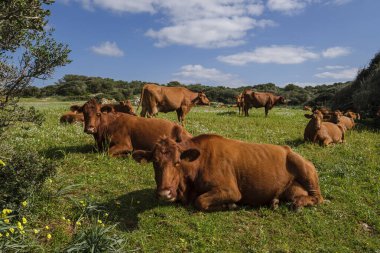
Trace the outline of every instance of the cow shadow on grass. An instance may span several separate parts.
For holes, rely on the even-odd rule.
[[[286,139],[285,144],[293,148],[296,147],[297,147],[305,143],[304,139],[300,138],[296,138],[296,139],[291,140],[287,140]]]
[[[155,196],[155,189],[143,189],[141,190],[133,191],[126,194],[118,197],[107,202],[99,204],[106,209],[109,215],[109,219],[114,222],[118,224],[118,228],[122,231],[132,231],[138,229],[139,218],[139,214],[143,213],[156,207],[164,205],[169,205],[159,201]]]
[[[85,144],[87,145],[78,145],[68,146],[58,147],[60,146],[51,147],[43,151],[45,157],[52,159],[63,159],[67,153],[81,153],[85,154],[97,152],[95,146],[90,144]]]
[[[237,115],[238,113],[234,111],[227,111],[223,112],[217,112],[216,115],[221,116],[222,116]]]

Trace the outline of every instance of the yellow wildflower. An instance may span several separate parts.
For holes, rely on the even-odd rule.
[[[24,228],[22,224],[20,223],[22,222],[17,222],[17,226],[20,231],[22,231]]]
[[[105,227],[105,224],[101,224],[102,227]]]
[[[20,233],[21,234],[25,234],[25,231],[21,230]]]
[[[50,179],[47,179],[47,182],[50,184],[53,182],[52,179],[48,178]]]
[[[78,202],[84,207],[86,206],[86,205],[85,201],[82,200]]]
[[[24,201],[21,203],[23,207],[26,207],[28,205],[27,201]]]
[[[4,223],[9,224],[10,223],[9,219],[4,219]]]
[[[62,220],[66,220],[65,216],[62,216]]]
[[[3,209],[2,212],[2,214],[7,215],[13,212],[12,211],[11,209]]]
[[[5,161],[0,160],[0,166],[2,167],[7,165],[3,162]]]
[[[78,220],[76,223],[77,226],[80,226],[81,224],[80,220],[79,222]]]
[[[107,213],[105,213],[104,216],[107,217],[110,215]]]
[[[69,225],[71,222],[71,221],[72,220],[68,219],[66,220]]]
[[[2,235],[4,234],[0,233],[0,238],[4,236]]]
[[[47,234],[47,238],[49,241],[52,237],[52,236],[49,232],[49,234]]]
[[[9,235],[10,235],[7,231],[5,235],[7,236],[5,237],[9,237]]]
[[[22,223],[25,224],[27,223],[27,220],[24,216],[22,219]]]
[[[50,228],[47,224],[45,227],[46,230],[49,230]]]
[[[104,223],[101,221],[103,220],[101,220],[96,221],[100,224]]]
[[[12,233],[14,233],[14,228],[10,228],[9,231]]]
[[[38,235],[39,231],[38,229],[34,229],[33,231],[36,235],[37,233]]]

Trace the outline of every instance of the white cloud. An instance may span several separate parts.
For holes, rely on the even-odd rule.
[[[317,73],[315,76],[319,78],[328,78],[344,80],[351,80],[355,78],[358,72],[358,68],[352,68],[348,69],[345,69],[333,72],[327,71],[328,72]]]
[[[180,72],[173,74],[176,78],[179,78],[181,82],[188,84],[193,83],[200,83],[212,85],[217,85],[236,86],[241,86],[241,81],[237,79],[234,75],[222,72],[214,68],[206,68],[201,65],[185,65],[180,68]]]
[[[320,70],[325,70],[325,69],[329,70],[344,69],[349,68],[349,66],[345,65],[346,66],[338,65],[329,65],[325,66],[317,69]]]
[[[345,56],[351,53],[350,49],[346,47],[332,47],[327,49],[322,52],[322,56],[326,58],[337,58],[335,57]]]
[[[253,29],[258,28],[262,28],[275,25],[275,22],[265,19],[260,19],[254,18],[264,13],[265,6],[261,0],[187,0],[185,1],[175,0],[83,0],[70,0],[80,2],[87,9],[96,8],[100,8],[117,12],[135,12],[160,13],[164,14],[167,24],[160,28],[156,29],[148,29],[145,35],[157,40],[155,45],[160,47],[175,44],[191,46],[203,48],[213,48],[237,46],[243,44],[249,32]]]
[[[343,5],[348,3],[352,1],[353,0],[331,0],[326,3],[328,4],[339,5]]]
[[[303,0],[268,0],[267,5],[270,10],[275,11],[283,12],[287,13],[291,13],[302,10],[306,7],[307,2]]]
[[[304,47],[298,47],[289,45],[285,46],[280,46],[274,45],[269,47],[259,47],[252,51],[248,52],[244,52],[236,54],[225,56],[221,56],[217,57],[218,60],[232,65],[244,65],[250,62],[263,63],[290,64],[297,64],[302,63],[308,60],[317,59],[319,58],[319,55],[309,50]]]
[[[119,48],[115,42],[111,42],[107,41],[102,43],[98,46],[92,46],[91,49],[94,53],[101,55],[109,56],[114,57],[122,57],[124,54],[124,52]]]

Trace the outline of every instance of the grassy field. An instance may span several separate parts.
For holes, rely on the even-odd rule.
[[[275,108],[269,112],[269,117],[265,119],[263,109],[252,109],[248,118],[237,115],[237,108],[217,108],[201,107],[193,108],[187,118],[187,130],[194,135],[205,133],[215,133],[227,137],[251,142],[287,145],[314,163],[319,173],[321,191],[327,202],[319,206],[303,209],[299,212],[292,211],[288,205],[282,205],[276,211],[266,207],[256,209],[244,206],[234,211],[203,213],[182,205],[162,203],[154,197],[155,184],[152,164],[139,165],[132,159],[115,159],[94,151],[94,141],[92,136],[84,134],[82,125],[59,125],[59,117],[72,103],[60,102],[30,101],[23,104],[34,106],[46,115],[46,122],[40,127],[32,126],[28,129],[17,129],[10,131],[7,138],[16,146],[27,146],[56,161],[58,165],[58,172],[51,183],[46,183],[42,195],[31,202],[31,212],[37,214],[32,216],[30,223],[39,226],[49,225],[53,236],[52,240],[41,243],[46,251],[61,251],[70,241],[75,229],[61,217],[75,219],[77,203],[94,203],[105,208],[109,217],[100,217],[108,225],[118,224],[112,232],[124,239],[122,252],[380,252],[380,132],[359,126],[347,135],[346,143],[325,148],[308,143],[303,143],[303,131],[308,121],[303,115],[305,111],[288,108]],[[159,117],[175,121],[175,113],[159,114]]]

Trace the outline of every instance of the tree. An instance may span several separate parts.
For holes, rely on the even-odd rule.
[[[51,12],[45,8],[55,1],[49,0],[3,0],[0,4],[0,110],[1,116],[6,118],[6,107],[17,107],[17,98],[23,90],[31,84],[34,79],[48,79],[53,73],[55,68],[59,66],[63,66],[69,63],[68,55],[70,51],[67,45],[56,42],[52,37],[53,28],[47,31],[43,29],[47,23],[47,18]]]

